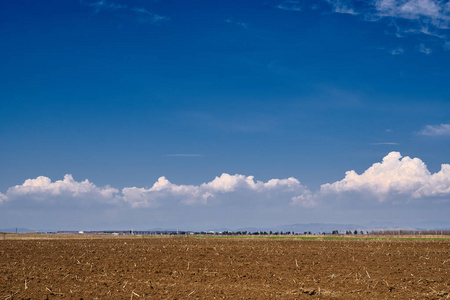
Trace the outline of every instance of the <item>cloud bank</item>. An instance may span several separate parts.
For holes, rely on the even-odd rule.
[[[217,205],[226,202],[240,201],[244,206],[246,201],[251,202],[257,198],[259,203],[267,203],[267,201],[282,202],[295,205],[303,205],[304,203],[296,198],[308,190],[298,180],[292,177],[285,179],[271,179],[266,182],[255,180],[253,176],[247,176],[238,174],[232,175],[225,173],[211,181],[196,185],[180,185],[172,183],[164,176],[160,177],[150,188],[140,187],[126,187],[121,190],[109,186],[99,187],[88,180],[78,182],[69,174],[65,175],[63,180],[52,182],[50,178],[44,176],[40,176],[34,179],[27,179],[23,184],[10,187],[5,194],[0,194],[0,203],[8,201],[18,201],[25,199],[44,204],[48,203],[57,204],[59,198],[65,201],[84,202],[88,201],[113,204],[120,202],[128,204],[133,208],[155,208],[168,205]],[[309,199],[305,206],[313,206],[313,202]]]
[[[160,177],[151,188],[147,188],[127,187],[122,190],[124,200],[133,207],[157,207],[162,205],[162,201],[177,199],[179,203],[187,205],[212,205],[223,204],[231,194],[236,199],[246,198],[241,201],[251,201],[258,197],[259,202],[277,197],[274,201],[279,201],[290,202],[293,204],[303,204],[293,199],[307,191],[307,188],[301,184],[298,180],[292,177],[285,179],[272,179],[266,182],[260,181],[255,181],[253,176],[247,176],[238,174],[234,175],[223,173],[220,177],[216,177],[214,180],[198,185],[178,185],[172,183],[164,177]]]
[[[41,176],[34,179],[27,179],[23,184],[10,187],[5,194],[0,193],[0,205],[25,202],[43,205],[61,205],[61,203],[71,203],[76,206],[88,206],[94,204],[156,210],[162,208],[191,207],[227,207],[265,209],[276,208],[293,209],[328,208],[335,206],[343,199],[350,201],[360,201],[356,199],[367,199],[373,203],[407,203],[413,200],[430,200],[449,201],[450,193],[450,164],[443,164],[439,172],[432,174],[422,160],[418,158],[403,157],[399,152],[391,152],[379,162],[373,164],[361,174],[351,170],[346,172],[344,178],[335,182],[322,184],[316,192],[310,190],[297,179],[293,177],[265,181],[255,180],[254,176],[249,176],[238,174],[232,175],[225,173],[199,185],[187,185],[171,183],[166,177],[162,176],[150,187],[126,187],[121,190],[109,186],[99,187],[88,180],[77,181],[70,175],[65,175],[63,180],[51,181],[49,177]]]

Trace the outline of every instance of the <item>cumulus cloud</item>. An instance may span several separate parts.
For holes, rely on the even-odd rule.
[[[65,175],[63,180],[52,181],[49,177],[42,176],[32,179],[27,179],[23,184],[10,187],[5,194],[0,194],[0,204],[8,200],[25,201],[31,201],[42,204],[55,205],[63,203],[69,203],[82,205],[99,203],[108,204],[118,204],[125,203],[134,208],[142,207],[153,208],[175,205],[203,205],[203,206],[236,204],[244,206],[250,206],[255,204],[274,205],[297,205],[307,207],[315,206],[312,197],[304,198],[303,193],[312,194],[298,180],[292,177],[284,179],[271,179],[266,182],[255,180],[253,176],[247,176],[238,174],[234,175],[224,173],[220,176],[216,177],[211,181],[196,185],[172,184],[166,177],[162,176],[149,188],[143,187],[124,187],[120,193],[118,189],[109,186],[99,187],[88,180],[77,181],[69,174]]]
[[[88,180],[77,181],[70,175],[65,175],[63,180],[54,181],[44,176],[26,180],[23,184],[10,187],[5,194],[0,193],[0,204],[11,203],[38,203],[52,205],[67,203],[71,205],[88,206],[92,204],[103,204],[136,208],[169,208],[178,206],[185,207],[224,207],[241,209],[258,208],[265,209],[296,206],[305,208],[324,207],[335,204],[327,202],[331,199],[347,199],[354,200],[357,194],[359,199],[376,199],[375,203],[397,203],[414,199],[450,199],[450,164],[443,164],[439,172],[432,174],[422,160],[418,158],[403,157],[399,152],[391,152],[379,162],[375,163],[361,174],[352,170],[347,172],[342,180],[321,185],[318,191],[312,192],[297,179],[293,177],[263,181],[257,180],[252,176],[237,174],[233,175],[225,173],[199,185],[187,185],[171,183],[166,177],[162,176],[150,187],[126,187],[121,190],[108,186],[99,187]]]
[[[8,199],[24,198],[41,201],[44,201],[49,198],[59,197],[70,198],[86,199],[101,200],[107,202],[112,201],[117,193],[120,192],[118,190],[109,186],[102,187],[98,187],[87,179],[80,182],[74,180],[71,174],[66,174],[63,180],[59,180],[52,182],[50,178],[44,176],[40,176],[34,179],[27,179],[23,184],[14,186],[8,189],[5,197]]]
[[[156,207],[162,205],[164,201],[169,201],[174,199],[186,205],[209,205],[218,201],[225,201],[227,195],[240,201],[244,201],[258,198],[259,203],[260,202],[272,197],[274,201],[287,201],[288,203],[308,206],[312,206],[313,200],[305,201],[300,201],[295,198],[308,191],[298,180],[292,177],[285,179],[271,179],[266,182],[260,181],[255,181],[253,176],[247,176],[238,174],[234,175],[224,173],[211,181],[197,185],[178,185],[172,183],[164,177],[160,177],[156,183],[150,188],[127,187],[122,190],[124,196],[124,200],[129,203],[134,207]]]
[[[0,194],[0,204],[3,202],[7,200],[7,199],[6,195],[5,195],[1,193]]]
[[[317,205],[317,203],[315,199],[313,194],[309,191],[308,190],[304,192],[301,195],[293,197],[292,200],[291,204],[294,205],[299,205],[305,207],[313,207]]]
[[[425,126],[425,128],[420,131],[419,132],[420,135],[435,136],[437,136],[450,135],[450,124],[441,124],[439,125],[429,125]]]
[[[161,201],[176,198],[178,201],[190,204],[199,203],[206,204],[207,200],[210,195],[206,192],[202,193],[198,186],[188,185],[177,185],[172,183],[163,176],[155,182],[151,188],[125,187],[127,188],[122,189],[123,199],[133,207],[157,207],[163,204]]]
[[[401,198],[421,198],[439,196],[450,196],[450,165],[446,164],[442,164],[442,170],[432,175],[423,161],[418,158],[402,157],[399,152],[391,152],[383,158],[382,162],[374,164],[360,175],[353,170],[346,172],[344,179],[333,183],[328,183],[321,186],[320,193],[322,195],[334,194],[344,197],[351,193],[357,193],[363,196],[371,196],[377,198],[379,202],[395,201]]]

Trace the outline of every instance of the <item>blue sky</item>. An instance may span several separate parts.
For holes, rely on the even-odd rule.
[[[0,55],[2,59],[0,76],[0,227],[17,227],[77,229],[180,227],[187,228],[257,226],[315,222],[357,223],[382,222],[449,221],[450,199],[450,172],[445,168],[450,161],[450,4],[446,1],[429,0],[319,1],[96,1],[37,1],[8,0],[0,2]],[[360,177],[347,177],[346,172],[352,170]]]

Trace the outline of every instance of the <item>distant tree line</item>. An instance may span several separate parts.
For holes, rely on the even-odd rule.
[[[252,232],[248,231],[222,231],[224,232],[220,232],[217,234],[226,235],[298,235],[299,233],[288,231],[283,232],[283,231],[277,232],[279,231],[256,231]],[[311,234],[311,232],[305,232],[305,234]]]
[[[304,231],[303,233],[291,231],[224,231],[220,232],[210,231],[142,231],[125,230],[111,231],[68,231],[46,232],[46,233],[69,234],[113,235],[229,235],[229,236],[233,235],[256,236],[260,235],[265,236],[277,236],[300,235],[315,235],[317,234],[310,231]],[[333,235],[407,235],[412,236],[417,235],[450,235],[450,230],[375,230],[363,232],[361,229],[360,231],[356,230],[348,230],[340,232],[334,229],[331,233]],[[330,233],[323,232],[319,232],[318,235],[329,235]]]
[[[370,234],[375,235],[450,235],[450,230],[375,230],[370,232]]]

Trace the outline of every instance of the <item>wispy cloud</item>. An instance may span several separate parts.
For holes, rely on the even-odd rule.
[[[385,19],[391,19],[390,25],[394,30],[393,34],[398,37],[405,37],[411,35],[424,35],[444,41],[444,50],[448,39],[448,31],[450,27],[450,2],[437,0],[377,0],[367,1],[345,0],[324,0],[330,5],[332,12],[345,14],[360,15],[362,20],[370,22],[376,22]],[[428,47],[423,48],[419,45],[419,51],[426,54],[432,54],[432,49]],[[395,55],[402,54],[402,51],[393,50],[391,54]]]
[[[245,29],[248,29],[248,24],[243,22],[236,21],[232,18],[229,18],[224,21],[227,23],[228,23],[236,25],[241,27]]]
[[[83,5],[94,8],[95,13],[97,13],[101,11],[102,10],[111,10],[128,9],[127,5],[107,1],[103,0],[99,1],[83,1],[83,0],[79,2]]]
[[[421,135],[432,136],[441,136],[450,135],[450,124],[441,124],[439,125],[429,125],[425,126],[425,128],[419,131],[420,136]]]
[[[404,53],[404,49],[400,48],[397,48],[392,50],[389,52],[393,55],[400,55]]]
[[[145,24],[152,24],[163,21],[168,20],[168,17],[156,14],[149,11],[143,7],[137,7],[115,2],[103,0],[99,1],[89,1],[83,0],[79,2],[85,6],[93,8],[94,13],[99,13],[102,11],[119,11],[124,12],[131,15],[138,23]]]
[[[407,23],[401,28],[398,29],[407,34],[422,34],[446,39],[446,36],[439,31],[449,29],[450,19],[450,6],[442,1],[426,0],[400,0],[396,1],[390,0],[379,0],[375,2],[376,14],[381,17],[389,17],[395,19],[410,21],[409,27]]]
[[[134,7],[130,9],[135,12],[138,18],[138,22],[143,23],[155,23],[168,20],[168,17],[156,14],[151,12],[144,8],[140,7]]]
[[[432,49],[428,47],[427,47],[422,43],[421,43],[418,48],[419,52],[423,53],[427,55],[431,54],[432,53]]]
[[[272,131],[277,125],[277,120],[272,116],[265,114],[260,115],[258,114],[248,114],[246,118],[242,118],[238,115],[227,118],[221,118],[216,115],[202,112],[183,112],[180,116],[187,125],[202,129],[208,128],[208,130],[219,130],[225,132],[233,132],[247,134]]]
[[[328,6],[329,12],[340,14],[346,14],[357,16],[359,21],[376,22],[386,20],[389,27],[385,32],[403,38],[415,35],[424,35],[430,38],[434,38],[439,40],[438,45],[446,50],[450,49],[449,43],[450,15],[450,2],[438,0],[371,0],[367,1],[351,0],[324,0],[321,2]],[[314,9],[303,2],[296,0],[288,0],[279,2],[274,8],[290,11],[298,11]],[[430,54],[434,52],[432,48],[419,46],[415,49],[422,53]],[[404,53],[404,48],[399,48],[389,51],[393,55],[399,55]]]
[[[276,6],[276,8],[283,10],[290,11],[302,11],[302,8],[299,1],[291,0],[286,0],[288,1],[284,1]]]
[[[354,15],[358,15],[359,13],[353,7],[351,2],[350,1],[340,0],[327,0],[330,5],[331,3],[333,12],[338,13]]]
[[[351,0],[323,0],[323,3],[328,4],[329,8],[332,13],[347,14],[359,16],[359,20],[370,22],[377,22],[383,20],[390,20],[389,24],[394,30],[393,34],[398,37],[405,37],[411,35],[424,35],[444,41],[444,49],[447,49],[446,44],[449,38],[448,31],[450,28],[450,2],[438,0],[371,0],[367,1]],[[305,3],[295,0],[285,0],[274,6],[278,9],[293,11],[299,11],[313,8],[308,7]],[[394,55],[402,54],[403,50],[394,50],[390,53]],[[430,52],[422,52],[430,54]]]
[[[166,156],[171,157],[201,157],[204,155],[202,154],[169,154]]]
[[[449,20],[450,6],[443,1],[425,0],[376,0],[374,5],[378,15],[383,16],[413,20],[417,20],[426,18],[432,24],[437,27],[443,28],[447,28]]]
[[[369,145],[400,145],[399,143],[393,142],[381,142],[377,143],[372,143]]]

